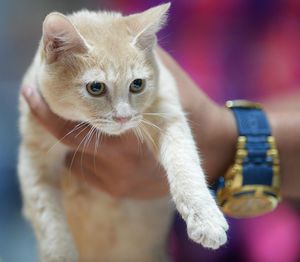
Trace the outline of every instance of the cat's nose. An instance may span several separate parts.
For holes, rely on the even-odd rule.
[[[115,122],[123,124],[129,121],[130,119],[131,121],[132,116],[113,116],[112,118]]]

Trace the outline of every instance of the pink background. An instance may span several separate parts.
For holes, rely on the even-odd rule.
[[[182,66],[208,95],[221,104],[228,99],[241,98],[255,100],[261,100],[275,96],[279,97],[300,89],[300,0],[226,0],[222,1],[204,0],[173,0],[168,25],[159,35],[159,42]],[[31,230],[21,217],[21,204],[16,175],[16,160],[18,140],[17,124],[17,94],[21,78],[32,58],[41,35],[41,25],[46,14],[54,10],[64,12],[69,12],[83,8],[96,9],[112,9],[121,11],[126,14],[143,10],[163,2],[152,0],[93,0],[87,1],[75,0],[71,1],[63,0],[58,1],[42,0],[0,0],[0,86],[1,90],[0,105],[0,185],[0,261],[37,261],[34,240]],[[192,261],[219,262],[223,261],[238,262],[300,262],[300,229],[299,202],[283,203],[275,212],[259,218],[240,220],[230,220],[229,243],[218,251],[207,251],[187,239],[184,224],[177,216],[171,238],[171,248],[175,261],[186,262]]]

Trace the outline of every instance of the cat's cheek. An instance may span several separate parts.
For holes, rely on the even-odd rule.
[[[55,106],[55,110],[51,108],[52,111],[61,117],[68,120],[75,121],[82,121],[87,119],[86,115],[80,110],[70,103],[64,103],[63,105]]]
[[[135,96],[131,101],[133,109],[137,111],[138,112],[144,112],[153,102],[155,98],[154,94],[153,93],[148,91],[141,94]]]

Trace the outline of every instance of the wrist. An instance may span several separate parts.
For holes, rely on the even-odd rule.
[[[231,111],[224,106],[219,106],[218,104],[216,111],[216,116],[215,121],[211,123],[210,134],[215,134],[211,138],[212,140],[210,144],[215,146],[214,150],[216,156],[214,160],[215,164],[215,169],[213,169],[210,175],[209,182],[215,182],[219,177],[224,175],[228,168],[232,163],[234,159],[236,147],[237,135],[238,137],[237,130],[235,120],[233,115]]]
[[[199,150],[201,152],[203,167],[206,173],[208,181],[211,184],[215,182],[218,178],[224,174],[234,158],[236,144],[237,134],[235,122],[232,112],[223,106],[218,105],[205,96],[199,90],[199,96],[202,97],[193,96],[195,102],[190,104],[189,112],[192,113],[188,115]]]

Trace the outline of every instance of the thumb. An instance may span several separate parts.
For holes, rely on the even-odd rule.
[[[39,93],[35,87],[29,85],[25,85],[21,87],[21,93],[25,99],[32,113],[35,117],[38,122],[48,130],[52,135],[63,143],[67,145],[72,148],[80,150],[80,144],[83,138],[89,132],[90,128],[87,123],[81,123],[70,121],[64,119],[53,113],[46,102],[43,98]],[[82,130],[83,127],[86,130]]]

